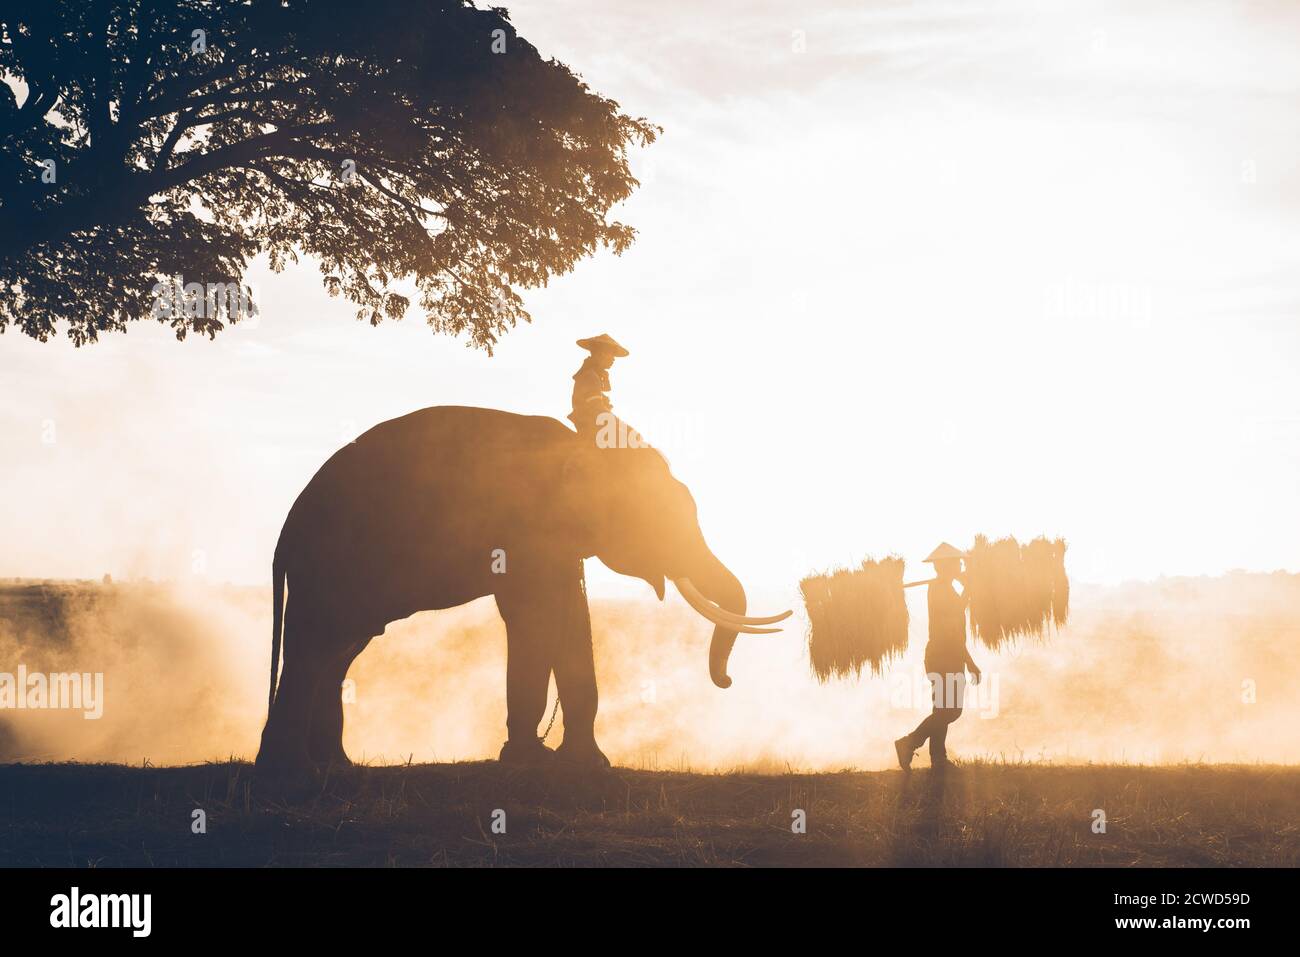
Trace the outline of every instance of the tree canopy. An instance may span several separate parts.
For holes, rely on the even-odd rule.
[[[486,349],[527,314],[516,290],[544,284],[602,245],[622,253],[635,233],[609,213],[637,185],[627,165],[627,148],[652,142],[658,129],[595,93],[561,62],[545,59],[515,31],[504,10],[453,0],[82,0],[76,3],[25,3],[20,14],[0,13],[0,255],[0,331],[11,325],[44,342],[64,323],[77,346],[147,316],[170,324],[181,339],[190,331],[215,335],[238,311],[157,310],[159,282],[240,282],[251,259],[264,252],[277,272],[301,253],[318,259],[327,291],[356,303],[358,317],[374,323],[403,316],[413,304],[396,288],[412,288],[430,326]]]

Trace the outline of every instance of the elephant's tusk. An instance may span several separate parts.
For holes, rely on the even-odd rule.
[[[714,624],[739,633],[752,634],[772,634],[780,632],[780,628],[763,628],[742,624],[729,620],[717,617],[717,609],[711,606],[700,605],[695,603],[688,597],[683,595],[695,611]]]
[[[778,615],[762,617],[753,617],[741,616],[723,609],[705,597],[688,578],[683,577],[673,580],[685,600],[701,615],[716,624],[735,629],[740,632],[751,634],[769,634],[778,632],[782,629],[757,628],[753,626],[776,623],[792,616],[792,611],[788,610]]]
[[[675,579],[674,582],[682,596],[696,612],[715,624],[724,624],[728,627],[741,627],[736,623],[720,618],[720,609],[708,602],[690,583],[688,579]]]
[[[761,625],[772,624],[783,621],[792,616],[793,610],[788,610],[779,614],[770,616],[752,617],[736,615],[714,604],[713,608],[720,618],[737,624],[752,625]]]
[[[701,605],[710,610],[709,618],[719,618],[738,625],[759,625],[772,624],[789,618],[793,613],[791,609],[777,615],[758,617],[738,615],[722,608],[702,594],[687,577],[673,580],[679,590],[698,611]]]

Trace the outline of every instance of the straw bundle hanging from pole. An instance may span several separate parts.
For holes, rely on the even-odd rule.
[[[858,676],[865,664],[878,674],[887,660],[904,652],[907,645],[909,616],[902,588],[904,565],[902,558],[891,557],[879,561],[865,560],[856,569],[839,569],[802,579],[800,587],[809,619],[809,652],[813,671],[822,683],[836,677]]]
[[[980,534],[967,554],[965,584],[969,592],[971,624],[976,636],[989,648],[994,649],[1015,638],[1027,636],[1042,638],[1049,626],[1061,627],[1068,619],[1069,587],[1064,565],[1066,542],[1039,537],[1022,546],[1012,537],[992,541]]]

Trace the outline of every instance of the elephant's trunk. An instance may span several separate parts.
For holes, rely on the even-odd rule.
[[[724,610],[738,616],[744,616],[746,609],[746,596],[742,585],[733,573],[720,561],[709,552],[706,560],[691,579],[705,597]],[[738,629],[730,623],[716,623],[709,649],[709,669],[712,680],[719,688],[727,688],[733,683],[727,672],[728,661],[738,634]]]

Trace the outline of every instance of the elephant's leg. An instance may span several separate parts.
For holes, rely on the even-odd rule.
[[[301,655],[287,655],[274,702],[262,736],[261,745],[256,761],[257,770],[289,775],[308,774],[313,770],[308,744],[313,705],[320,682],[320,669],[317,661]]]
[[[263,734],[256,762],[256,770],[289,776],[311,776],[314,770],[309,751],[309,741],[314,704],[326,665],[333,659],[331,652],[327,632],[319,627],[307,608],[290,600],[285,613],[283,645],[284,663],[274,699]]]
[[[344,722],[342,695],[342,685],[352,663],[368,643],[368,639],[349,646],[338,654],[322,671],[321,679],[312,711],[308,746],[311,759],[315,764],[324,767],[346,767],[352,765],[343,747],[342,739]]]
[[[517,572],[509,587],[498,592],[497,601],[507,628],[508,651],[507,694],[509,739],[501,754],[504,761],[518,754],[537,754],[544,750],[536,736],[545,711],[550,671],[554,669],[564,720],[564,741],[556,753],[571,763],[606,769],[610,764],[595,743],[594,726],[598,702],[590,623],[581,562],[576,560],[525,576]]]
[[[553,626],[549,612],[555,601],[540,587],[522,587],[517,584],[497,594],[497,604],[507,628],[507,739],[500,753],[500,761],[512,763],[535,763],[549,758],[550,752],[538,739],[538,730],[546,709],[552,662]]]
[[[558,691],[563,712],[564,736],[556,755],[566,761],[598,768],[608,768],[611,764],[597,746],[594,734],[594,724],[598,707],[598,697],[589,611],[581,567],[578,562],[573,580],[561,592],[563,606],[558,620],[561,628],[556,637],[553,663]]]

